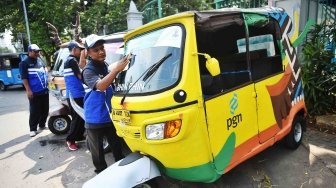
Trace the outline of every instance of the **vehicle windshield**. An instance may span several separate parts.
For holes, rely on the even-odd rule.
[[[123,43],[122,41],[118,42],[106,42],[104,45],[104,47],[106,51],[106,57],[105,61],[109,64],[110,64],[114,63],[122,58],[124,52],[122,47]]]
[[[109,64],[113,63],[121,59],[123,55],[123,48],[121,48],[123,44],[123,42],[122,41],[118,42],[109,42],[107,41],[104,45],[106,52],[106,57],[105,61]],[[52,71],[52,75],[57,76],[63,76],[64,68],[64,63],[66,62],[67,58],[70,54],[70,51],[66,47],[64,48],[60,48],[59,51],[58,56],[55,63]]]
[[[59,51],[58,56],[56,60],[56,64],[55,62],[52,72],[52,75],[57,76],[63,76],[64,66],[65,61],[66,63],[67,58],[70,54],[69,50],[67,49],[69,48],[60,48]]]
[[[127,42],[125,48],[125,54],[133,53],[133,55],[130,63],[126,69],[117,76],[116,82],[115,94],[122,94],[127,92],[131,94],[141,94],[165,89],[175,84],[179,80],[182,58],[181,59],[182,48],[181,50],[183,30],[180,26],[170,26],[153,31],[132,39]],[[145,79],[141,77],[147,77],[144,75],[148,75],[148,78]],[[155,71],[151,70],[155,65]],[[151,74],[146,74],[146,72],[151,72]]]

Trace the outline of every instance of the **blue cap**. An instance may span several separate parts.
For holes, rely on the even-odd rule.
[[[84,49],[85,47],[81,44],[76,41],[71,41],[68,45],[68,49],[71,50],[74,48],[79,48]]]
[[[36,44],[32,44],[28,46],[28,51],[41,51],[41,50]]]
[[[104,43],[106,41],[103,38],[103,36],[98,36],[94,34],[92,34],[88,36],[85,40],[85,48],[88,49],[92,47],[98,42],[100,41]]]

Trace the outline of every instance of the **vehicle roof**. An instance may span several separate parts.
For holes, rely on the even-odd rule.
[[[245,9],[232,7],[233,8],[225,8],[212,10],[200,11],[190,11],[184,12],[169,16],[153,21],[142,26],[134,30],[129,32],[126,34],[126,38],[130,38],[140,32],[141,33],[146,30],[145,28],[165,22],[166,23],[170,22],[175,19],[178,19],[186,17],[194,17],[195,21],[196,22],[200,23],[205,22],[211,18],[219,16],[219,17],[222,16],[239,13],[256,13],[265,15],[269,15],[276,19],[278,21],[282,18],[288,15],[284,13],[284,9],[277,7],[273,7],[265,6],[267,7]]]
[[[239,12],[250,13],[248,12],[252,13],[271,14],[279,14],[283,12],[284,11],[282,8],[276,7],[272,7],[266,6],[264,7],[254,8],[250,8],[246,9],[233,7],[229,8],[224,8],[212,10],[198,11],[191,11],[195,13],[193,14],[203,15],[207,17],[209,17],[205,15],[223,15],[235,13]]]
[[[117,32],[119,33],[115,33],[104,36],[104,40],[111,40],[122,39],[123,41],[123,38],[126,33],[127,32]]]
[[[122,42],[123,40],[123,38],[126,33],[127,32],[117,32],[119,33],[108,34],[110,35],[103,36],[103,39],[107,42],[118,42],[116,41],[120,42],[118,41]],[[67,48],[69,43],[71,42],[69,41],[64,43],[63,43],[60,45],[58,46],[61,48]],[[82,40],[85,40],[85,38],[82,38]]]
[[[58,46],[61,48],[67,48],[69,43],[71,42],[69,41],[64,43],[63,43],[60,45]]]
[[[19,56],[21,54],[29,54],[26,52],[18,52],[16,53],[0,53],[0,57],[4,57],[15,56]]]

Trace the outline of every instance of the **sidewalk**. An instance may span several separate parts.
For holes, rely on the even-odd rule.
[[[308,127],[310,127],[314,129],[318,130],[321,132],[323,132],[331,134],[336,135],[336,114],[331,114],[329,115],[317,116],[315,120],[307,120],[312,122],[308,122]]]
[[[315,122],[308,122],[307,130],[303,139],[303,145],[311,152],[312,158],[316,158],[322,162],[332,173],[336,175],[336,114],[331,114],[333,115],[317,116]]]

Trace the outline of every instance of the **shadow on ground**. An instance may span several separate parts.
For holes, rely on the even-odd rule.
[[[284,147],[282,143],[278,143],[257,155],[239,165],[230,171],[223,175],[216,181],[212,183],[194,183],[175,180],[164,176],[158,179],[159,187],[180,188],[202,188],[241,187],[336,187],[335,177],[336,159],[336,138],[321,135],[308,129],[304,142],[298,149],[293,151]],[[37,175],[49,172],[54,175],[48,176],[41,176],[43,182],[47,182],[55,178],[60,178],[63,187],[82,187],[83,183],[95,176],[90,153],[87,151],[85,142],[79,143],[80,149],[74,152],[69,152],[65,144],[65,135],[58,136],[48,132],[48,134],[44,133],[31,142],[24,148],[9,154],[0,161],[12,156],[22,151],[27,157],[36,162],[34,166],[23,172],[25,178],[31,175]],[[30,139],[29,135],[24,135],[1,145],[0,153],[4,153],[7,149]],[[110,166],[114,161],[112,154],[108,153],[106,157],[107,162]],[[321,153],[316,153],[316,148],[321,148],[327,150]]]

